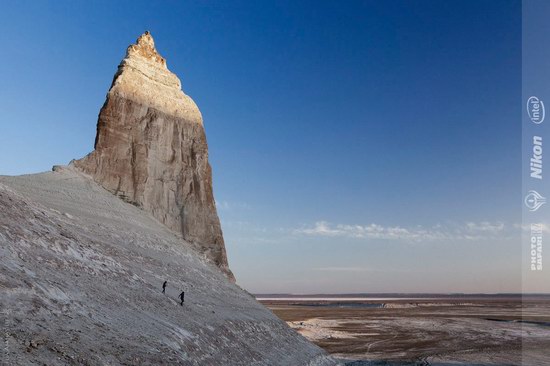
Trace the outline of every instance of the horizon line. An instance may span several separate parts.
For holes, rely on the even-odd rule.
[[[504,296],[527,296],[550,296],[550,293],[541,293],[504,292],[500,293],[482,292],[471,293],[463,292],[451,292],[447,293],[443,292],[348,292],[344,293],[252,293],[253,297],[264,296],[314,296],[343,296],[350,295],[348,296],[373,295],[433,295],[444,296],[455,295],[472,296],[476,295],[491,296],[495,296],[499,295]]]

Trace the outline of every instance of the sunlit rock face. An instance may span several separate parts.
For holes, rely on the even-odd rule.
[[[182,234],[184,239],[192,244],[232,279],[234,275],[229,271],[222,232],[213,197],[211,168],[208,159],[208,148],[201,113],[193,100],[182,91],[180,79],[168,70],[165,59],[158,54],[151,34],[146,32],[137,39],[136,44],[129,46],[125,57],[120,64],[99,115],[94,151],[83,158],[72,163],[75,167],[88,174],[105,188],[119,197],[140,207],[149,212],[158,220],[171,229]]]

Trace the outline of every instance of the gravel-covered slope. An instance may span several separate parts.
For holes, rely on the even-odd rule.
[[[308,342],[237,286],[229,282],[219,270],[201,258],[179,237],[140,209],[117,198],[83,175],[70,168],[61,168],[54,172],[14,177],[0,177],[0,324],[2,331],[1,361],[7,365],[121,365],[173,364],[192,365],[331,365],[337,364],[319,348]],[[177,299],[181,290],[185,290],[185,304],[181,307]],[[167,294],[161,294],[161,285],[168,280]]]

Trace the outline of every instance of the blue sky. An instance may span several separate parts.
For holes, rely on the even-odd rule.
[[[127,47],[145,30],[150,30],[170,69],[181,78],[184,91],[196,101],[203,113],[214,174],[214,188],[231,265],[241,285],[252,292],[503,292],[520,290],[520,252],[519,240],[521,176],[521,3],[517,1],[458,1],[236,2],[224,2],[66,1],[1,3],[0,20],[0,81],[0,174],[22,174],[48,170],[53,166],[84,155],[93,149],[97,116],[117,66]]]

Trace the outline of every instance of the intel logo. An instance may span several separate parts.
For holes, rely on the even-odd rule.
[[[545,112],[544,105],[542,100],[535,96],[531,96],[527,101],[527,112],[532,122],[536,124],[539,124],[543,122],[545,117]]]

